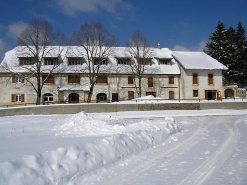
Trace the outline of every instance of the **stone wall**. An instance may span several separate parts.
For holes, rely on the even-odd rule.
[[[39,115],[62,114],[74,114],[83,111],[87,113],[111,112],[131,111],[135,111],[168,110],[195,110],[218,109],[247,109],[247,102],[204,102],[202,103],[176,103],[154,104],[100,104],[94,103],[96,104],[68,104],[52,105],[32,106],[12,108],[0,109],[0,116],[5,116],[26,115]]]

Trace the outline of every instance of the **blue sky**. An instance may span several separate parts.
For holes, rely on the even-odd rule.
[[[176,50],[185,50],[198,51],[202,50],[208,40],[210,34],[215,31],[215,28],[219,20],[228,26],[236,27],[239,21],[243,22],[243,26],[247,29],[247,0],[209,0],[203,1],[197,0],[172,0],[174,1],[158,0],[154,1],[148,0],[127,0],[35,0],[1,0],[0,5],[1,9],[0,16],[0,60],[2,60],[5,52],[15,47],[17,37],[30,21],[35,18],[48,20],[53,26],[55,31],[59,30],[63,32],[70,38],[73,32],[79,30],[80,25],[89,22],[99,22],[104,25],[109,32],[116,35],[119,38],[121,46],[125,46],[125,44],[130,38],[134,31],[139,30],[146,36],[153,45],[160,43],[162,47],[166,47]]]

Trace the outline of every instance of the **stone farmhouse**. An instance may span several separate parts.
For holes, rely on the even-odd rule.
[[[142,82],[142,96],[151,95],[165,99],[204,99],[213,100],[225,95],[222,80],[222,71],[228,68],[203,52],[192,52],[172,51],[167,48],[152,48],[153,54],[149,61],[144,64],[145,70]],[[62,52],[58,52],[58,47],[52,47],[51,52],[44,56],[42,67],[42,80],[46,79],[42,91],[42,103],[54,103],[58,102],[71,103],[87,102],[89,87],[88,71],[86,67],[87,62],[86,57],[80,55],[75,51],[79,48],[74,47],[64,47]],[[137,98],[137,94],[136,83],[137,79],[135,74],[131,70],[130,66],[132,62],[136,62],[135,58],[131,58],[126,52],[126,47],[117,47],[111,55],[99,63],[97,57],[94,58],[94,65],[100,65],[100,70],[98,78],[95,85],[92,97],[93,102],[112,102]],[[33,64],[32,58],[25,53],[18,52],[21,47],[17,47],[7,52],[0,66],[0,104],[32,103],[36,103],[36,93],[28,81],[36,79],[26,79],[29,75],[29,70]],[[48,78],[49,71],[54,65],[58,66]]]

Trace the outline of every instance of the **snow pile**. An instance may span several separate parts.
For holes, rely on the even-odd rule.
[[[83,135],[93,135],[97,136],[101,135],[105,135],[104,138],[92,143],[80,144],[68,147],[62,147],[44,154],[25,156],[19,160],[11,162],[7,162],[0,164],[0,184],[67,184],[67,182],[75,177],[77,173],[85,174],[103,166],[110,164],[123,158],[126,156],[139,152],[162,142],[167,138],[172,135],[175,142],[178,139],[173,135],[184,129],[181,125],[175,122],[173,118],[168,117],[163,120],[158,119],[154,120],[137,121],[132,123],[122,120],[114,119],[107,115],[103,115],[96,118],[93,115],[89,116],[82,112],[72,116],[70,119],[66,119],[62,125],[54,127],[58,136],[66,137],[69,135],[76,137]]]

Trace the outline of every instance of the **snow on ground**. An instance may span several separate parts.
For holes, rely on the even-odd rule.
[[[183,146],[184,151],[201,140],[206,142],[202,146],[209,143],[205,139],[217,134],[217,130],[221,130],[218,135],[216,141],[210,141],[210,146],[218,146],[227,135],[227,130],[230,134],[233,129],[230,125],[225,127],[218,123],[216,128],[212,127],[208,129],[207,125],[217,124],[216,119],[221,115],[239,115],[232,118],[233,120],[242,116],[247,127],[246,115],[247,110],[215,110],[191,111],[187,110],[185,111],[162,111],[103,113],[86,114],[83,112],[72,115],[28,116],[0,117],[0,184],[91,184],[92,180],[96,184],[102,184],[101,178],[112,179],[109,184],[115,184],[120,180],[108,176],[112,165],[117,163],[121,166],[128,166],[129,160],[146,152],[152,152],[155,147],[159,148],[163,146],[167,146],[167,154],[148,163],[147,156],[143,158],[143,162],[146,166],[137,168],[140,157],[136,161],[131,169],[127,168],[127,172],[132,170],[141,171],[147,168],[147,164],[158,164],[170,155],[173,156],[178,153],[175,149]],[[136,173],[135,171],[131,175],[122,173],[119,167],[114,172],[122,174],[122,179],[128,179],[127,183],[131,179],[127,178]],[[189,184],[190,180],[195,177],[201,181],[198,174],[194,172],[191,178],[185,179],[183,184]],[[214,147],[204,150],[204,155],[208,155],[212,153]],[[140,178],[135,184],[145,184],[145,179]],[[227,144],[222,150],[220,154],[225,153],[229,148]],[[214,161],[219,160],[219,155],[215,155]],[[235,141],[233,133],[229,141]],[[241,160],[243,168],[245,164],[245,160]],[[207,134],[211,128],[212,132],[211,135]],[[227,117],[223,122],[229,121]],[[212,117],[208,115],[218,115]],[[191,166],[196,167],[196,163]],[[203,150],[199,147],[198,151]],[[154,182],[150,182],[146,184],[151,184]],[[169,146],[171,150],[169,154]],[[236,173],[231,170],[229,172]],[[182,177],[186,177],[185,173]]]

